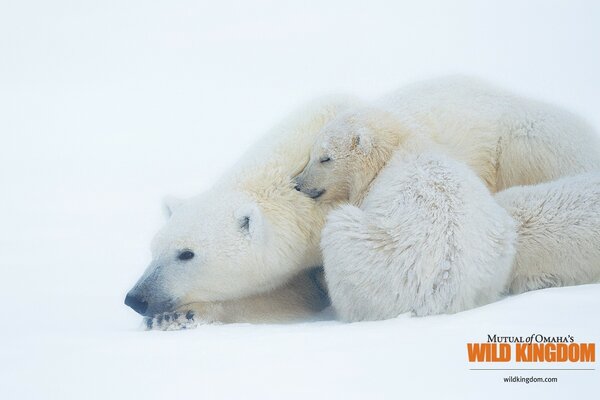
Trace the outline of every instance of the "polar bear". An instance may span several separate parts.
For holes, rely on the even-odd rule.
[[[329,214],[321,239],[326,280],[332,304],[338,317],[345,321],[376,320],[395,317],[402,313],[411,312],[419,316],[457,312],[498,300],[506,291],[515,250],[516,234],[515,223],[508,213],[498,205],[481,180],[470,168],[440,153],[426,152],[415,155],[396,154],[375,180],[361,208],[351,205],[345,205]]]
[[[342,113],[325,125],[319,134],[311,152],[310,161],[296,180],[296,188],[310,197],[334,204],[349,202],[358,206],[366,194],[372,181],[396,151],[403,151],[408,154],[425,150],[434,145],[440,146],[448,155],[469,165],[494,193],[512,186],[535,184],[574,174],[600,169],[600,144],[596,132],[578,117],[554,106],[516,96],[471,78],[454,77],[433,80],[408,86],[371,104],[363,104]]]
[[[340,96],[317,102],[288,119],[249,151],[247,155],[208,192],[187,200],[170,200],[167,205],[169,220],[152,241],[152,262],[126,297],[125,303],[147,318],[148,329],[172,329],[188,327],[203,322],[251,322],[276,321],[306,315],[326,306],[328,300],[319,281],[319,273],[311,268],[321,265],[319,244],[320,234],[329,207],[315,202],[293,189],[292,178],[306,165],[315,136],[325,123],[356,102],[352,98]]]
[[[536,185],[514,187],[495,194],[496,201],[508,211],[517,223],[518,239],[516,256],[510,284],[510,292],[516,294],[531,290],[560,286],[565,286],[600,282],[600,171],[574,176]]]

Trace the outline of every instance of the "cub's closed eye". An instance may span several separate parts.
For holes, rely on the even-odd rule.
[[[327,157],[323,157],[320,159],[320,163],[325,163],[331,161],[331,158],[326,156]]]
[[[189,260],[193,258],[195,254],[192,251],[188,250],[184,250],[178,255],[178,259],[184,261]]]

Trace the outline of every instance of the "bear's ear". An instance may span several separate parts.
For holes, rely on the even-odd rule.
[[[255,240],[262,241],[265,237],[265,224],[262,211],[256,203],[253,202],[242,205],[234,214],[238,229],[242,232],[250,237],[253,241]]]
[[[163,211],[166,217],[170,218],[176,208],[178,208],[183,202],[183,200],[170,196],[168,196],[163,199]]]

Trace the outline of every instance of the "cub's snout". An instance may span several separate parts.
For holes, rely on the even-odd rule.
[[[304,180],[302,178],[298,177],[294,180],[295,185],[294,187],[296,190],[301,192],[305,194],[309,197],[315,199],[319,198],[319,197],[325,193],[325,189],[320,189],[307,187]]]

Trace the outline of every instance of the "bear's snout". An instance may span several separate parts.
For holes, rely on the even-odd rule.
[[[146,301],[142,300],[140,296],[129,292],[126,296],[124,303],[138,313],[142,315],[145,313],[148,307],[148,303]]]

